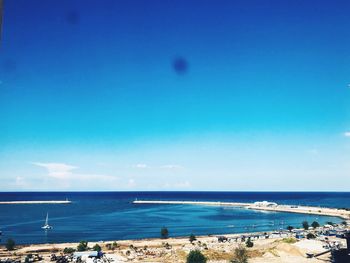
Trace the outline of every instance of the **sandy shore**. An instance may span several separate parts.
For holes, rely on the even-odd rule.
[[[269,211],[294,213],[309,214],[332,216],[342,218],[348,220],[350,219],[350,211],[343,209],[333,208],[315,207],[307,206],[285,205],[281,205],[275,204],[277,205],[267,206],[257,205],[254,203],[248,203],[226,202],[221,202],[185,201],[160,201],[156,200],[152,201],[144,200],[136,200],[132,203],[141,205],[144,204],[170,204],[168,205],[174,204],[179,205],[177,204],[186,205],[199,205],[222,206],[228,206],[243,207],[248,209]]]
[[[202,236],[192,243],[186,238],[151,239],[95,242],[89,242],[88,246],[93,247],[96,243],[100,245],[103,251],[110,260],[115,263],[122,262],[163,262],[167,263],[180,262],[186,262],[186,256],[191,250],[198,249],[202,251],[211,263],[220,263],[227,262],[234,258],[234,249],[240,244],[244,244],[241,240],[241,235],[241,234],[224,235],[231,240],[224,242],[218,242],[218,236]],[[330,262],[330,254],[323,255],[317,259],[313,258],[307,258],[305,253],[319,253],[325,251],[323,247],[325,242],[321,240],[311,240],[303,239],[298,241],[287,236],[292,234],[284,234],[284,236],[274,235],[270,233],[270,237],[253,240],[254,246],[248,249],[250,263],[259,263],[263,262],[276,263],[304,263],[326,262]],[[49,262],[51,253],[59,254],[63,253],[63,249],[67,247],[76,248],[79,243],[63,243],[61,244],[44,244],[19,246],[15,251],[11,252],[6,251],[2,245],[0,251],[0,258],[15,258],[24,260],[25,255],[38,253],[43,256],[43,262]],[[345,247],[345,240],[330,237],[330,241],[336,241],[342,243]],[[111,249],[112,242],[117,242],[117,247]]]

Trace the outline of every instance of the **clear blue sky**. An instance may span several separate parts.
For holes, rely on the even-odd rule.
[[[0,51],[0,185],[2,190],[311,190],[349,190],[350,180],[350,34],[350,1],[282,1],[276,0],[204,1],[79,1],[11,0],[4,3],[3,33]],[[184,66],[183,71],[177,71],[173,64],[180,60]]]

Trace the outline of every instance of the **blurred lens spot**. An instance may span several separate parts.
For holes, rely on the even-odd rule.
[[[71,11],[66,14],[66,19],[67,23],[72,24],[70,25],[75,25],[79,24],[80,20],[80,16],[78,11],[74,10]]]
[[[188,70],[188,63],[186,59],[181,57],[178,57],[173,60],[173,68],[176,73],[181,75],[186,73]]]

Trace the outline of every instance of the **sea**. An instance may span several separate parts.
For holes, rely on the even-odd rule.
[[[335,217],[277,212],[256,211],[243,208],[207,206],[201,205],[133,204],[133,200],[171,200],[239,202],[271,201],[279,204],[306,205],[325,207],[350,208],[350,192],[0,192],[0,201],[31,200],[71,200],[72,204],[0,204],[0,219],[1,243],[4,244],[9,237],[19,244],[78,242],[82,240],[93,241],[101,241],[152,238],[160,237],[160,228],[166,227],[171,237],[195,235],[217,235],[233,233],[269,231],[284,229],[288,226],[300,227],[303,221],[313,222],[318,221],[321,225],[330,221],[336,223],[344,220]],[[49,230],[42,230],[48,212],[49,218],[49,223],[53,228]]]

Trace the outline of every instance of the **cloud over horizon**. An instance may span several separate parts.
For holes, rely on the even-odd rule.
[[[63,163],[48,163],[36,162],[32,162],[30,163],[36,166],[46,168],[48,172],[48,176],[53,177],[59,179],[63,179],[67,178],[71,175],[73,170],[78,168],[78,167],[70,165]]]
[[[47,169],[47,177],[55,179],[59,186],[63,189],[69,189],[73,187],[77,187],[82,189],[86,188],[90,188],[92,183],[97,187],[102,186],[102,187],[113,188],[117,186],[117,182],[119,179],[119,177],[115,176],[101,174],[89,173],[78,173],[74,171],[79,168],[78,166],[70,165],[71,164],[53,162],[51,163],[35,162],[31,162],[33,165]],[[23,178],[20,179],[23,181]]]

